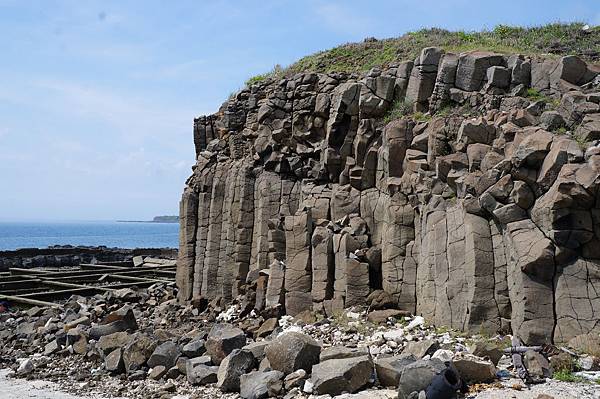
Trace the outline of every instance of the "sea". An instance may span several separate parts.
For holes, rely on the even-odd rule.
[[[23,248],[45,248],[49,246],[59,245],[103,246],[125,248],[178,248],[179,223],[154,223],[132,222],[99,221],[97,222],[0,222],[0,250],[11,250]]]

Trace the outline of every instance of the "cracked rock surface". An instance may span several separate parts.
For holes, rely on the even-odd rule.
[[[245,88],[228,99],[215,114],[195,118],[194,135],[197,159],[181,200],[181,234],[177,280],[181,302],[205,300],[229,303],[244,294],[251,310],[271,309],[294,316],[312,311],[327,316],[356,305],[398,309],[422,316],[436,326],[445,326],[471,333],[512,333],[528,344],[561,343],[581,334],[600,331],[600,130],[600,67],[573,56],[547,58],[477,52],[453,54],[431,47],[423,49],[417,60],[373,69],[363,75],[339,73],[301,73],[277,81],[267,80]],[[399,103],[413,108],[399,115]],[[535,102],[526,94],[537,93]]]

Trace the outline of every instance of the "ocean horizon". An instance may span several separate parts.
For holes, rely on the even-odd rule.
[[[114,221],[42,221],[38,222],[30,221],[0,221],[0,250],[13,250],[23,248],[45,248],[55,245],[94,246],[102,246],[132,249],[137,248],[178,248],[179,223],[171,223],[126,222]]]

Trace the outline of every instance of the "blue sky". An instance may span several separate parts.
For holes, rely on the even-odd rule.
[[[177,214],[179,196],[194,160],[192,121],[195,116],[215,111],[230,93],[240,88],[248,77],[268,71],[276,64],[286,65],[306,54],[370,36],[381,38],[396,36],[418,28],[436,26],[451,29],[477,30],[498,24],[533,25],[557,21],[584,21],[594,25],[600,24],[600,0],[440,1],[284,1],[106,1],[0,0],[0,220],[90,220],[147,219],[157,214]]]

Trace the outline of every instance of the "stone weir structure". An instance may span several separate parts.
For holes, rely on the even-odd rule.
[[[475,333],[512,332],[528,343],[563,342],[581,333],[600,332],[600,127],[600,68],[577,57],[544,58],[477,52],[450,54],[436,48],[424,48],[417,59],[361,74],[306,73],[275,81],[260,82],[235,94],[214,114],[194,119],[194,133],[197,161],[183,193],[180,207],[181,227],[177,279],[181,301],[203,298],[227,302],[251,291],[256,310],[279,306],[292,316],[307,310],[330,314],[353,305],[374,305],[374,301],[424,316],[429,322]]]

